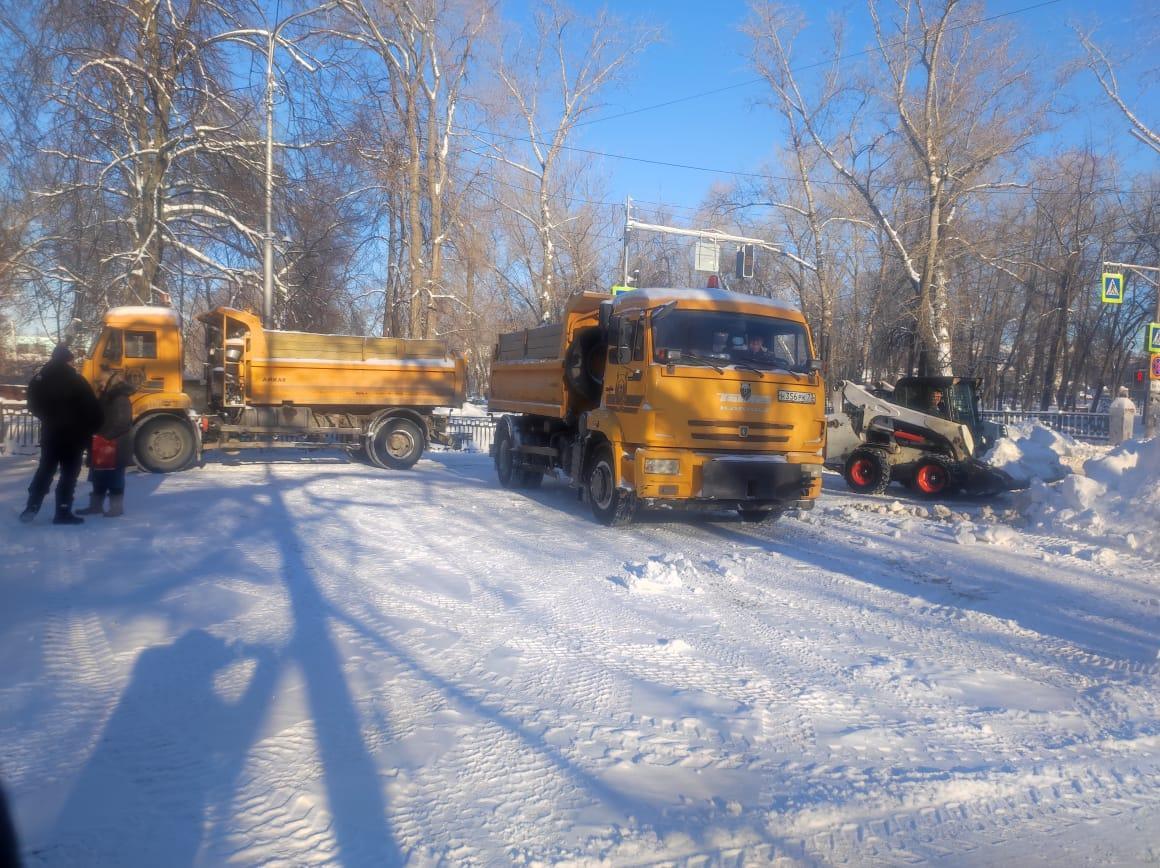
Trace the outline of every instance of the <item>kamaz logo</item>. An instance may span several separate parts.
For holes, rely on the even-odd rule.
[[[743,383],[740,388],[740,394],[743,399],[748,400],[751,396],[752,392],[751,385],[748,383]]]

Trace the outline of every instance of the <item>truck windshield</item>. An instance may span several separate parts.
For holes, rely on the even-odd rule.
[[[679,362],[682,355],[697,356],[723,366],[731,365],[803,373],[808,371],[810,352],[805,327],[801,324],[777,318],[715,311],[675,310],[654,324],[654,361],[664,364]]]

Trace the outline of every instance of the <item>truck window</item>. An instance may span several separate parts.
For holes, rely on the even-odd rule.
[[[120,362],[123,354],[123,332],[117,328],[109,332],[102,354],[102,358],[107,361],[114,362]]]
[[[808,372],[809,346],[804,325],[779,318],[714,311],[676,310],[655,324],[653,337],[655,360],[660,363],[666,363],[685,354],[708,358],[719,364],[741,364],[772,370],[785,370],[796,373]]]
[[[157,334],[152,331],[126,331],[124,342],[125,347],[124,354],[126,358],[147,359],[157,359]]]

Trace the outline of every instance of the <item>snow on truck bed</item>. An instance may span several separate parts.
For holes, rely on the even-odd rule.
[[[328,455],[226,459],[168,477],[130,474],[126,518],[65,528],[15,522],[33,465],[27,457],[0,460],[4,607],[0,607],[0,772],[12,798],[28,865],[503,864],[530,862],[748,864],[1137,864],[1160,859],[1160,568],[1148,547],[1072,532],[1069,521],[1033,521],[1010,494],[994,501],[916,502],[897,486],[884,499],[854,495],[832,474],[816,510],[758,529],[727,516],[696,520],[663,513],[621,531],[596,526],[568,488],[550,481],[535,493],[500,490],[486,456],[434,453],[405,474],[384,472]],[[1130,502],[1127,452],[1111,453],[1089,479]]]

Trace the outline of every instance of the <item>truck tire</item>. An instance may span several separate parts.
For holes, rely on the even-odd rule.
[[[401,470],[410,469],[421,457],[425,443],[423,433],[418,424],[409,418],[398,417],[388,420],[380,429],[372,442],[376,460],[386,467]]]
[[[599,522],[607,526],[614,527],[628,525],[633,519],[636,506],[636,500],[634,495],[616,487],[613,466],[613,453],[611,447],[604,445],[597,449],[591,462],[586,484],[588,497],[593,515]]]
[[[516,461],[516,457],[510,445],[511,438],[506,429],[497,434],[496,444],[495,461],[498,480],[503,488],[512,489],[535,489],[541,486],[544,474],[538,470],[521,467]]]
[[[596,373],[605,350],[605,343],[599,328],[589,327],[577,331],[565,354],[565,379],[570,389],[590,401],[599,401],[603,386],[603,376]]]
[[[912,487],[915,492],[925,497],[949,496],[957,490],[951,463],[943,457],[938,455],[929,455],[917,462],[914,468]]]
[[[196,450],[195,436],[188,422],[175,416],[159,415],[147,419],[140,425],[134,439],[134,456],[139,467],[153,473],[165,473],[179,471],[186,468],[190,463]]]
[[[495,442],[495,462],[498,481],[503,488],[510,489],[520,488],[521,472],[515,465],[509,437],[505,429],[501,427]]]
[[[884,450],[866,447],[861,447],[852,452],[846,462],[843,474],[849,488],[855,492],[869,494],[882,494],[891,482],[891,466],[887,455]]]

